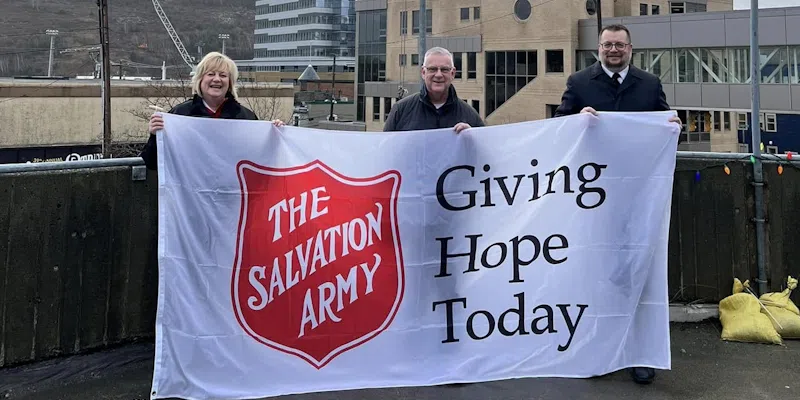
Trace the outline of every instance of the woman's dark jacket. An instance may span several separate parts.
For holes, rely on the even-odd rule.
[[[259,120],[254,112],[243,106],[229,94],[222,105],[216,113],[212,113],[203,103],[202,98],[198,95],[194,95],[192,99],[178,105],[169,111],[169,113],[186,116],[212,118],[252,120]],[[155,135],[151,134],[140,155],[144,161],[147,168],[153,170],[157,170],[157,144]]]

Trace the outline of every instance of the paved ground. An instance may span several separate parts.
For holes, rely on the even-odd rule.
[[[593,379],[524,379],[450,387],[432,387],[335,392],[281,397],[280,400],[521,400],[569,399],[573,400],[636,399],[658,400],[663,399],[706,399],[711,400],[754,399],[797,400],[800,396],[800,341],[787,342],[786,346],[779,346],[723,342],[719,338],[719,324],[715,321],[692,324],[672,324],[673,370],[660,371],[655,382],[647,387],[634,384],[624,372]],[[39,400],[134,400],[147,399],[152,371],[152,344],[128,346],[111,351],[12,369],[0,370],[0,398]]]

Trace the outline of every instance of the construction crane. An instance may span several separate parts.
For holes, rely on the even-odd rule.
[[[191,56],[189,54],[178,35],[167,16],[160,4],[158,0],[152,0],[152,2],[156,12],[169,35],[184,61],[192,70],[191,74],[194,75],[196,68],[195,59]]]

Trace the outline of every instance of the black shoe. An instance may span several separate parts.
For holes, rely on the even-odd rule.
[[[648,384],[652,383],[655,377],[655,371],[653,368],[641,367],[634,367],[629,369],[633,381],[639,384]]]

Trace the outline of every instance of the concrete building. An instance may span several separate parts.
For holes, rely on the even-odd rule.
[[[476,108],[490,125],[549,118],[559,103],[569,74],[593,63],[597,56],[596,2],[592,0],[491,1],[475,0],[427,0],[429,27],[426,47],[441,46],[453,51],[458,74],[455,83],[459,96]],[[746,151],[749,138],[750,87],[749,82],[749,10],[732,11],[732,0],[697,0],[680,2],[616,0],[602,2],[603,24],[622,23],[630,28],[634,49],[633,64],[660,76],[669,102],[685,122],[684,133],[686,140],[680,150],[715,151]],[[419,90],[418,17],[419,2],[408,0],[358,0],[355,5],[357,12],[357,115],[370,131],[381,130],[385,119],[401,88],[411,94]],[[800,90],[796,55],[800,50],[800,8],[760,10],[760,40],[762,59],[761,101],[763,112],[764,143],[767,151],[800,150],[800,139],[796,143],[780,136],[783,124],[789,130],[800,112]]]
[[[59,161],[78,159],[82,157],[95,157],[101,152],[102,134],[101,81],[89,79],[50,80],[20,79],[0,78],[0,163]],[[137,155],[148,136],[147,121],[153,112],[148,106],[152,104],[168,109],[191,97],[191,90],[186,82],[164,81],[113,81],[111,91],[111,123],[113,138],[112,157]],[[280,119],[290,122],[293,109],[293,101],[296,87],[290,84],[250,84],[240,83],[238,89],[240,102],[252,110],[263,120]]]
[[[256,22],[254,52],[254,59],[236,61],[243,78],[257,81],[288,82],[294,83],[307,66],[313,65],[320,76],[320,83],[327,83],[328,89],[333,79],[334,67],[336,73],[335,80],[340,88],[352,86],[355,67],[355,15],[354,0],[256,0]]]

